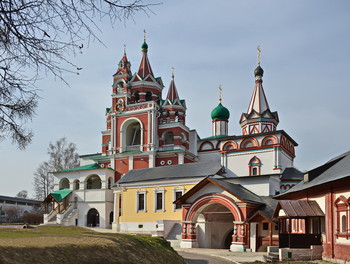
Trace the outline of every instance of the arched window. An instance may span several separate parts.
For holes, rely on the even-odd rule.
[[[346,232],[346,222],[347,218],[346,220],[346,215],[342,215],[341,220],[341,232],[344,233]]]
[[[250,161],[248,165],[249,167],[249,176],[255,176],[260,175],[261,163],[261,162],[255,155]]]
[[[148,101],[151,101],[152,99],[152,92],[148,91],[147,90],[145,98],[147,102]]]
[[[79,190],[80,188],[80,184],[79,180],[74,180],[73,185],[73,190]]]
[[[59,184],[59,188],[60,190],[63,189],[67,189],[65,188],[69,189],[70,188],[70,184],[68,179],[67,178],[63,178],[63,180],[62,178]]]
[[[174,144],[174,135],[172,131],[169,131],[165,133],[164,136],[164,144],[166,145],[170,144]]]
[[[140,91],[136,91],[134,94],[134,99],[135,103],[138,103],[140,99],[139,92]]]
[[[175,117],[174,121],[177,122],[179,122],[179,114],[177,110],[175,113]]]
[[[111,177],[109,178],[108,179],[108,189],[111,189],[113,182]]]
[[[101,189],[102,184],[101,181],[100,177],[97,175],[92,175],[90,176],[89,176],[86,182],[86,189]]]

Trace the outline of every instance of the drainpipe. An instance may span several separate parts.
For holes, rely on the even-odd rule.
[[[330,204],[331,216],[331,255],[333,259],[335,257],[334,252],[334,207],[333,209],[334,198],[333,187],[331,183],[330,201],[331,200],[329,204]]]

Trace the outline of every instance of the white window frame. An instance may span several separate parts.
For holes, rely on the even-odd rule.
[[[165,210],[165,190],[163,189],[155,189],[154,192],[154,211],[157,212],[164,212]],[[157,194],[160,193],[162,194],[162,209],[157,209]]]
[[[178,187],[173,188],[173,203],[176,199],[176,192],[181,192],[183,196],[185,189],[184,191],[184,187],[180,186],[176,186]],[[182,210],[182,206],[181,208],[176,208],[176,204],[173,204],[173,211],[180,211]]]
[[[140,189],[142,190],[137,190],[136,195],[136,212],[147,212],[147,209],[146,204],[147,206],[146,200],[147,202],[146,196],[147,198],[146,193],[147,193],[146,190]],[[143,210],[139,210],[139,195],[142,194],[144,195],[144,208]]]

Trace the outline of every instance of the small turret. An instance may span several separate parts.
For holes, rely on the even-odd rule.
[[[230,113],[228,109],[222,105],[222,89],[220,84],[219,91],[220,91],[219,102],[218,106],[213,109],[211,113],[212,123],[212,136],[217,136],[228,135],[228,123],[230,115]]]

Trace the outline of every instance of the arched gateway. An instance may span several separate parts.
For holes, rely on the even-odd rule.
[[[185,247],[222,248],[239,249],[244,249],[245,234],[242,219],[242,213],[241,211],[233,199],[225,195],[218,193],[209,193],[198,198],[188,207],[184,206],[184,217],[182,226],[183,230],[182,235],[182,246]],[[228,236],[232,236],[229,239]]]
[[[265,221],[271,221],[265,219],[267,205],[263,202],[262,198],[254,194],[240,185],[223,179],[207,177],[195,186],[181,197],[175,201],[175,204],[181,204],[183,208],[182,221],[182,238],[180,246],[183,248],[200,247],[205,248],[228,248],[232,251],[244,251],[247,247],[251,248],[253,241],[260,240],[265,241],[267,237],[259,232],[258,236],[253,236],[250,229],[252,219],[256,225],[257,214],[262,216],[258,222]],[[271,244],[271,239],[263,244]],[[254,252],[257,247],[254,243]]]

